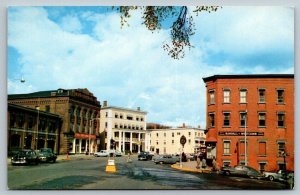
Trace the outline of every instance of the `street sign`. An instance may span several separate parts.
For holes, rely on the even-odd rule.
[[[183,148],[186,142],[186,138],[183,134],[180,139],[180,143],[182,144]]]

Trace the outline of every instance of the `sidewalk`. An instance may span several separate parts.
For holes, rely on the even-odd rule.
[[[211,167],[197,169],[196,166],[196,161],[190,161],[188,162],[182,162],[182,166],[180,166],[180,163],[178,163],[171,165],[172,168],[182,171],[192,172],[199,173],[210,173],[212,172]]]

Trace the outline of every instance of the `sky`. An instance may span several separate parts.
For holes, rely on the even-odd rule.
[[[8,69],[7,77],[8,94],[28,93],[46,90],[82,88],[86,88],[96,96],[101,103],[107,99],[108,105],[135,109],[138,107],[147,112],[147,122],[153,122],[176,127],[184,123],[189,126],[206,128],[206,89],[202,78],[218,74],[294,74],[294,9],[289,7],[272,6],[268,7],[250,6],[224,6],[216,12],[208,13],[200,13],[197,17],[193,11],[196,7],[189,7],[189,15],[193,16],[196,30],[191,39],[192,48],[185,51],[185,57],[179,60],[173,59],[163,50],[162,45],[170,42],[170,29],[166,26],[157,32],[150,32],[143,26],[140,11],[131,12],[132,17],[128,21],[130,26],[121,28],[120,21],[120,15],[109,7],[16,7],[8,7]],[[25,83],[19,81],[23,76]]]

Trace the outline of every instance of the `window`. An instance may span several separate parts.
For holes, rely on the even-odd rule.
[[[166,145],[166,141],[164,141],[164,145]]]
[[[142,122],[144,120],[142,116],[140,119]]]
[[[227,89],[223,91],[224,101],[224,103],[230,103],[230,90]]]
[[[280,142],[276,143],[278,144],[278,156],[283,156],[285,153],[285,142]]]
[[[215,119],[215,114],[213,113],[209,113],[209,125],[210,127],[214,127],[215,125],[215,120],[214,117]]]
[[[259,103],[265,103],[265,89],[259,89]]]
[[[229,155],[230,153],[230,141],[223,141],[223,154],[225,155]]]
[[[172,144],[174,144],[174,140],[172,140]]]
[[[116,112],[115,114],[115,118],[119,118],[118,114]]]
[[[188,139],[188,144],[191,144],[191,139]]]
[[[127,115],[127,120],[133,120],[133,117],[129,115]]]
[[[136,121],[139,121],[139,117],[136,117]]]
[[[45,111],[48,112],[50,112],[50,105],[46,105],[45,107]]]
[[[265,127],[266,125],[266,113],[259,113],[259,117],[258,115],[259,119],[259,127]]]
[[[266,156],[266,142],[259,142],[259,151],[258,155],[261,156]]]
[[[230,113],[226,112],[227,113],[223,113],[224,121],[223,122],[223,126],[230,126]]]
[[[264,162],[259,162],[259,169],[260,173],[264,173],[265,171],[266,163]]]
[[[156,141],[156,145],[160,144],[158,143],[160,142]]]
[[[105,123],[105,128],[109,127],[108,126],[108,123],[106,121]]]
[[[229,167],[231,162],[229,161],[223,161],[223,167]]]
[[[115,124],[115,128],[118,128],[118,124]]]
[[[239,152],[241,156],[244,156],[245,154],[245,141],[244,140],[240,140],[239,148]],[[248,142],[246,142],[246,149],[248,149]],[[247,153],[248,155],[248,150],[246,151]]]
[[[280,127],[284,127],[285,125],[285,113],[281,112],[278,112],[277,115],[277,126]]]
[[[241,127],[245,127],[247,122],[246,123],[247,119],[247,113],[245,112],[241,112],[240,115],[240,125]]]
[[[189,138],[191,136],[191,132],[188,132]]]
[[[174,137],[174,133],[172,133],[172,137]]]
[[[120,119],[123,119],[123,114],[120,114]]]
[[[283,104],[284,102],[284,90],[283,89],[279,89],[278,91],[277,89],[277,103],[279,104]]]
[[[160,136],[158,135],[160,134],[156,133],[156,137]]]
[[[106,112],[105,115],[105,117],[108,117],[108,112]]]
[[[243,89],[241,90],[240,91],[240,103],[247,103],[247,90]]]
[[[210,91],[209,92],[210,100],[210,104],[215,104],[215,95],[213,90],[212,90]]]
[[[164,133],[164,137],[166,137],[166,133]]]
[[[177,132],[177,135],[180,135],[180,132]]]

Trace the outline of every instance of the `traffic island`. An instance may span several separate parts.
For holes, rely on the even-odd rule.
[[[210,173],[212,172],[210,168],[198,169],[195,167],[193,168],[190,164],[186,163],[183,163],[182,167],[181,165],[180,167],[180,163],[178,163],[171,165],[172,168],[182,171],[190,172],[199,173]]]
[[[104,171],[111,173],[115,173],[117,171],[116,168],[114,160],[108,160],[108,164],[106,166],[106,170]]]

